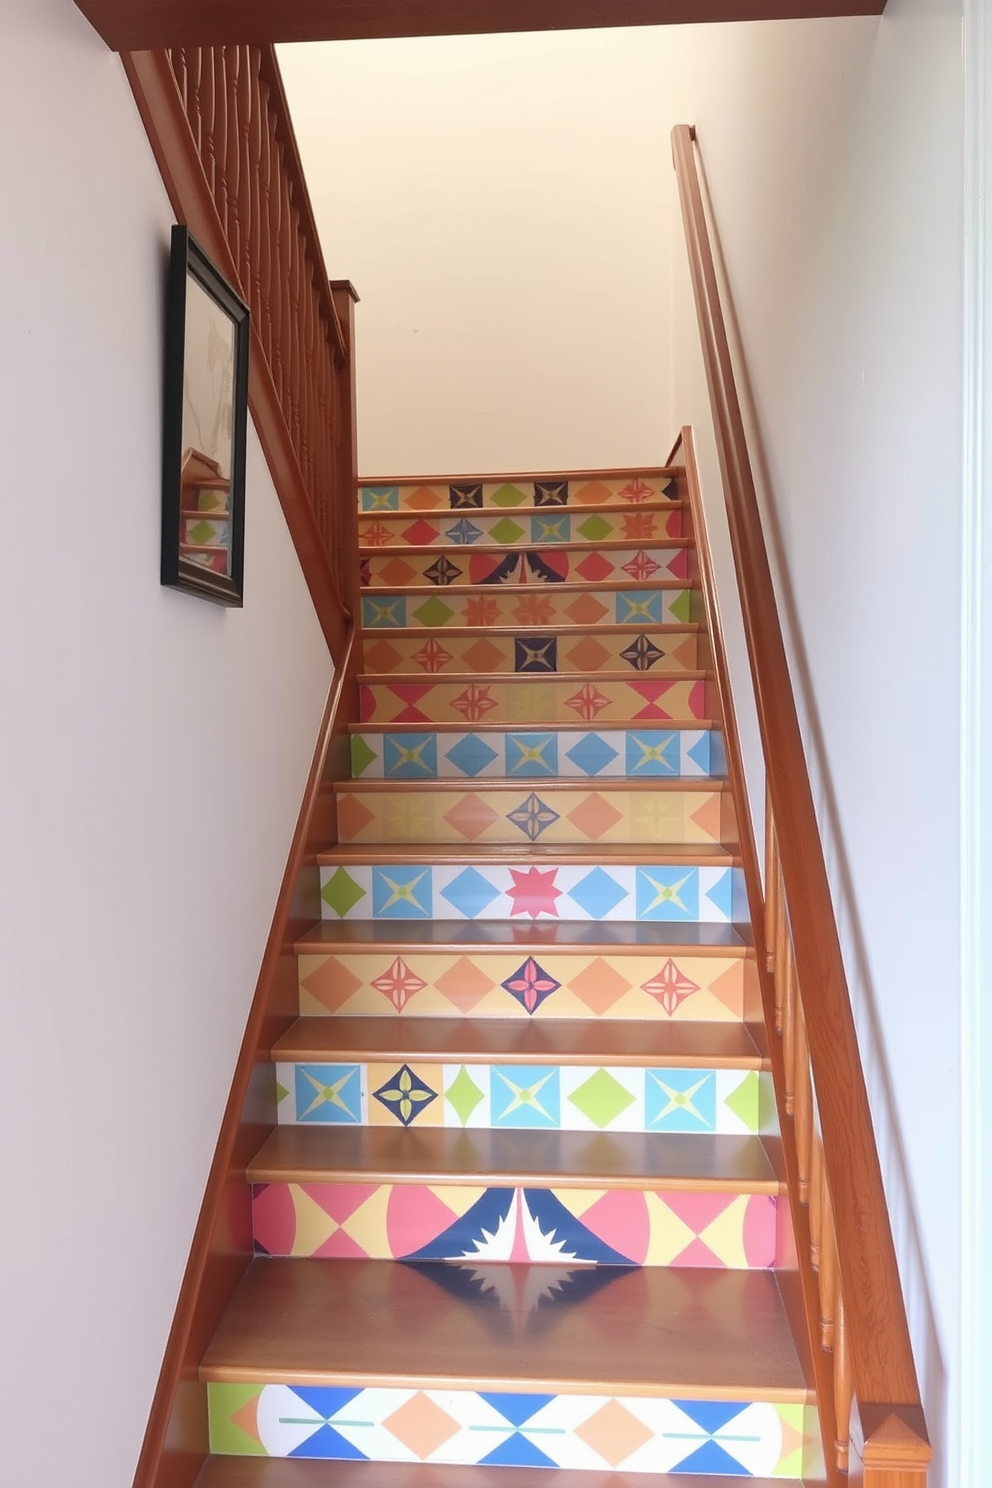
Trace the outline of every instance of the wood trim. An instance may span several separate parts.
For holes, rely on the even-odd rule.
[[[873,1452],[870,1430],[893,1418],[913,1446],[913,1481],[924,1482],[930,1453],[871,1116],[831,895],[739,402],[694,151],[695,130],[681,124],[672,131],[673,153],[692,281],[766,767],[768,793],[774,818],[822,1137],[823,1153],[833,1210],[854,1390],[862,1421],[872,1421],[865,1447],[866,1482],[894,1487],[897,1481]],[[761,919],[755,918],[755,935],[761,935]]]
[[[500,471],[454,474],[430,474],[415,476],[361,476],[359,483],[361,487],[391,485],[410,487],[455,483],[532,482],[545,482],[608,479],[641,476],[676,478],[680,472],[680,467],[661,465],[588,470],[568,470],[508,473]],[[430,509],[411,514],[430,518]],[[524,507],[515,507],[504,510],[508,516]],[[481,510],[502,511],[502,508],[482,508]],[[573,512],[582,508],[566,508]],[[662,501],[662,510],[668,506]]]
[[[205,1389],[196,1381],[200,1359],[253,1256],[248,1164],[277,1125],[271,1058],[272,1047],[298,1017],[297,940],[320,918],[317,851],[334,838],[334,794],[325,788],[348,769],[348,726],[357,704],[354,670],[360,648],[352,631],[343,662],[328,697],[204,1195],[134,1479],[134,1488],[191,1488],[209,1451]]]
[[[880,14],[885,0],[472,0],[324,0],[75,0],[79,8],[113,50],[245,42],[262,45],[279,42],[422,35],[488,33],[625,26]]]
[[[166,53],[145,51],[124,55],[123,64],[177,220],[187,225],[213,262],[249,302],[197,152]],[[274,382],[257,321],[253,316],[249,382],[249,400],[252,417],[290,531],[321,627],[335,663],[340,665],[344,655],[348,622]]]

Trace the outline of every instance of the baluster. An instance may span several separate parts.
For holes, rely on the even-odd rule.
[[[833,1348],[835,1328],[836,1304],[836,1243],[829,1192],[826,1180],[825,1165],[821,1165],[821,1233],[819,1275],[820,1317],[820,1331],[821,1347],[828,1351]]]
[[[785,1013],[784,1006],[786,985],[785,970],[786,944],[789,934],[787,904],[780,864],[778,864],[776,875],[777,884],[776,891],[777,904],[775,922],[775,939],[773,945],[773,962],[776,969],[774,977],[775,1001],[775,1025],[777,1033],[783,1034]]]
[[[834,1336],[834,1358],[833,1363],[834,1383],[835,1441],[836,1465],[839,1471],[847,1473],[849,1461],[849,1429],[852,1395],[852,1386],[843,1294],[838,1288],[836,1303],[836,1316]]]
[[[262,257],[266,247],[262,229],[263,130],[266,114],[259,69],[261,52],[256,48],[251,50],[252,66],[251,75],[253,92],[250,135],[248,143],[248,177],[250,188],[249,255],[251,266],[251,283],[244,286],[248,292],[253,320],[257,331],[261,336],[263,323],[262,302]]]
[[[197,151],[202,159],[202,115],[200,95],[201,82],[205,61],[205,55],[203,49],[195,47],[187,50],[188,81],[186,113]]]
[[[230,252],[240,280],[241,256],[241,175],[239,111],[239,80],[241,60],[241,48],[235,44],[224,48],[225,59],[227,123],[226,147],[224,156],[227,181],[228,224],[227,235]]]
[[[272,322],[272,342],[274,357],[273,371],[280,405],[283,406],[285,376],[282,351],[282,298],[284,287],[283,263],[284,253],[283,243],[285,229],[280,171],[281,155],[276,137],[273,132],[270,136],[271,142],[270,154],[271,170],[270,204],[271,222],[270,243],[273,249],[270,274],[270,310]]]
[[[238,196],[240,232],[240,255],[237,260],[243,295],[250,304],[252,290],[252,259],[251,248],[253,175],[250,140],[254,94],[253,84],[254,74],[252,48],[245,46],[239,49],[238,106],[239,189]]]
[[[772,804],[766,775],[765,826],[766,844],[765,867],[765,932],[766,968],[772,974],[775,970],[775,951],[778,921],[781,909],[779,877],[780,867]]]
[[[291,281],[294,222],[292,216],[288,177],[285,171],[283,158],[281,150],[279,163],[280,171],[279,186],[281,195],[282,237],[282,254],[280,266],[280,344],[282,352],[283,380],[283,409],[287,428],[292,429],[292,324]]]
[[[215,202],[226,238],[230,244],[230,232],[228,158],[229,109],[226,73],[226,49],[218,46],[212,49],[214,105],[213,141],[215,164]]]
[[[823,1174],[822,1149],[818,1133],[814,1130],[811,1143],[809,1221],[810,1242],[809,1251],[810,1264],[814,1271],[819,1271],[821,1251],[822,1219],[822,1194]]]
[[[794,956],[789,928],[786,924],[780,948],[776,953],[776,965],[783,984],[782,1001],[782,1020],[783,1056],[785,1080],[785,1106],[787,1115],[792,1116],[794,1112],[796,1033],[797,1011],[796,1007],[797,993]]]
[[[812,1094],[808,1047],[801,998],[797,995],[795,1013],[795,1073],[794,1126],[799,1182],[799,1199],[801,1204],[808,1205],[810,1190],[810,1152],[812,1137]]]
[[[272,188],[272,175],[274,144],[268,85],[263,81],[260,87],[260,178],[259,182],[260,228],[260,298],[262,310],[259,328],[261,332],[269,369],[276,387],[273,334],[272,278],[277,236],[276,222],[277,214]]]
[[[209,64],[204,68],[201,83],[201,111],[202,121],[201,132],[202,142],[200,154],[212,198],[216,204],[217,196],[216,118],[217,102],[217,91],[214,60],[212,56]]]
[[[185,48],[171,48],[168,53],[169,61],[183,105],[184,112],[188,112],[188,99],[187,95],[188,83],[188,75]]]
[[[293,443],[299,460],[301,445],[301,412],[303,351],[301,337],[300,302],[302,273],[302,240],[299,215],[290,195],[291,209],[289,241],[291,254],[290,265],[290,312],[289,321],[290,347],[290,369],[292,396],[291,405],[291,428]]]
[[[311,431],[314,419],[314,400],[312,394],[312,336],[313,288],[312,267],[306,252],[306,243],[301,232],[301,405],[300,438],[301,463],[314,510],[319,515],[320,494],[315,483],[311,446]]]

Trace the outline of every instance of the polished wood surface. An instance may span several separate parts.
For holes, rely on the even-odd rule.
[[[794,958],[795,994],[800,998],[817,1109],[824,1170],[836,1238],[839,1281],[845,1320],[843,1389],[853,1388],[855,1415],[869,1421],[862,1460],[865,1488],[920,1487],[925,1482],[930,1452],[855,1025],[812,792],[736,385],[696,156],[694,130],[681,124],[672,131],[673,153],[701,341],[764,754],[768,800],[775,828],[781,900],[788,918],[788,957]],[[835,1441],[847,1441],[846,1421],[836,1421]],[[777,980],[783,975],[778,947],[773,948]],[[893,1446],[893,1420],[901,1445]]]
[[[354,689],[348,651],[326,705],[230,1089],[134,1479],[134,1488],[191,1488],[209,1449],[205,1393],[192,1383],[199,1359],[253,1256],[250,1194],[244,1182],[245,1165],[276,1124],[276,1103],[269,1056],[272,1046],[293,1023],[298,1012],[298,972],[294,942],[306,924],[298,916],[319,896],[313,860],[313,838],[327,830],[319,811],[323,784],[335,768],[334,740],[344,738],[344,713]]]
[[[123,61],[174,211],[250,306],[252,337],[248,390],[252,416],[328,646],[339,663],[345,651],[348,616],[340,575],[353,572],[354,488],[342,490],[343,470],[355,463],[349,448],[355,430],[347,418],[345,390],[351,383],[350,353],[330,289],[273,49],[229,46],[223,48],[130,52]]]
[[[552,1381],[559,1392],[735,1396],[745,1390],[749,1399],[806,1401],[809,1387],[799,1363],[774,1272],[608,1267],[599,1268],[441,1263],[415,1265],[371,1260],[338,1261],[265,1259],[254,1263],[203,1359],[201,1380],[299,1382],[429,1388],[544,1390]]]
[[[234,41],[257,43],[350,39],[375,37],[555,30],[560,29],[800,18],[881,13],[882,0],[472,0],[346,0],[76,0],[77,4],[111,48],[118,50],[153,48],[181,44],[217,44]]]
[[[489,1129],[468,1130],[419,1126],[347,1127],[304,1125],[277,1127],[246,1168],[252,1183],[321,1181],[451,1183],[490,1186],[598,1187],[625,1188],[650,1187],[779,1194],[779,1178],[762,1138],[703,1134],[566,1132]]]
[[[690,794],[731,794],[729,781],[707,777],[667,777],[647,779],[610,778],[606,780],[578,777],[573,779],[542,780],[538,782],[542,797],[559,794],[603,790],[645,795]],[[337,782],[334,787],[337,792],[360,795],[384,793],[462,795],[472,791],[519,793],[523,790],[533,789],[536,781],[498,777],[468,779],[348,779]]]
[[[416,1059],[451,1063],[515,1061],[523,1064],[540,1063],[755,1069],[770,1068],[751,1031],[744,1024],[613,1020],[451,1019],[436,1017],[360,1017],[337,1015],[299,1018],[273,1047],[273,1059],[296,1062],[340,1060],[367,1061]]]
[[[692,949],[693,955],[748,955],[751,960],[751,927],[744,923],[736,924],[664,922],[494,921],[326,921],[311,926],[296,942],[297,951],[308,954],[337,951],[348,954],[365,949],[401,954],[413,948],[460,951],[472,946],[474,953],[498,952],[508,946],[533,945],[586,954],[635,954],[649,948],[662,954]]]
[[[197,1488],[639,1488],[658,1487],[641,1473],[500,1467],[496,1478],[492,1467],[414,1463],[334,1462],[324,1460],[218,1457],[211,1459],[197,1483]],[[664,1488],[728,1488],[728,1478],[705,1475],[668,1475],[663,1478]],[[748,1488],[782,1488],[783,1480],[747,1477]]]
[[[318,861],[325,865],[353,863],[428,863],[434,865],[449,865],[482,861],[516,863],[525,859],[529,862],[545,861],[606,866],[630,864],[731,866],[738,862],[737,854],[720,845],[699,844],[685,850],[673,847],[651,848],[624,845],[602,846],[563,844],[556,846],[529,842],[520,846],[509,844],[477,844],[461,849],[446,845],[443,849],[418,844],[370,845],[366,850],[360,845],[341,844],[318,854]]]

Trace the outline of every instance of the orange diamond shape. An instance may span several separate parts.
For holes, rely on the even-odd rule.
[[[418,570],[403,558],[396,557],[387,561],[378,571],[379,580],[389,585],[401,586],[410,583],[418,577]]]
[[[586,625],[592,625],[605,618],[609,613],[607,605],[589,593],[579,596],[565,608],[565,614],[577,624]]]
[[[600,1017],[609,1011],[620,998],[630,991],[632,984],[602,957],[597,957],[583,970],[568,980],[567,985],[591,1011]]]
[[[443,973],[435,978],[435,988],[462,1013],[470,1013],[478,1003],[492,991],[496,984],[495,980],[470,959],[462,956]]]
[[[461,1429],[460,1424],[423,1392],[418,1390],[404,1405],[383,1420],[382,1424],[420,1460],[425,1460]]]
[[[364,666],[367,671],[378,673],[388,673],[394,671],[403,658],[401,652],[388,641],[380,639],[364,649]]]
[[[572,498],[575,503],[582,505],[592,505],[609,503],[611,496],[609,488],[601,482],[591,482],[580,487],[572,492]]]
[[[344,843],[362,840],[361,833],[376,820],[377,813],[364,804],[360,798],[354,795],[344,794],[337,799],[337,814],[339,841]]]
[[[589,636],[566,648],[566,655],[569,662],[577,671],[595,671],[603,669],[611,659],[610,651],[593,637]]]
[[[596,841],[623,819],[623,813],[594,791],[567,814],[567,819],[589,840]]]
[[[588,1444],[612,1467],[616,1468],[633,1453],[653,1438],[654,1434],[649,1428],[616,1399],[611,1399],[583,1424],[575,1428],[575,1434]]]
[[[406,509],[415,510],[423,510],[440,509],[447,504],[441,493],[434,488],[422,485],[406,492],[402,504]]]
[[[483,639],[470,646],[464,653],[464,659],[475,672],[483,673],[496,671],[503,660],[505,653],[501,648],[488,639]]]
[[[476,840],[494,822],[499,819],[499,815],[480,796],[470,793],[458,800],[443,818],[457,833],[471,841]]]
[[[357,991],[364,985],[363,980],[352,973],[335,957],[329,956],[322,959],[314,970],[301,980],[301,989],[305,991],[331,1013],[335,1012]]]

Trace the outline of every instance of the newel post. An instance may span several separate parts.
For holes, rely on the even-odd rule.
[[[922,1406],[880,1405],[856,1401],[852,1402],[848,1488],[926,1488],[929,1463],[932,1455]]]
[[[360,298],[349,280],[330,280],[330,289],[345,343],[346,365],[339,369],[335,380],[338,391],[337,424],[337,474],[331,514],[331,527],[334,545],[333,560],[338,576],[339,589],[343,602],[353,621],[358,619],[358,522],[357,518],[358,480],[357,419],[355,343],[355,307]]]

